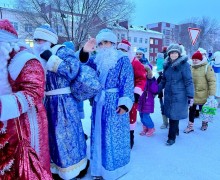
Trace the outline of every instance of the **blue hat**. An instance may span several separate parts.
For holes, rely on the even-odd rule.
[[[68,48],[74,51],[75,51],[75,47],[73,42],[71,41],[67,41],[62,44],[64,45]]]
[[[97,44],[98,44],[102,41],[109,41],[115,44],[117,43],[117,36],[109,29],[103,29],[97,34],[96,39]]]
[[[43,25],[37,28],[36,29],[34,33],[34,39],[41,39],[52,43],[53,44],[57,44],[58,40],[58,37],[54,29],[51,28],[49,24],[44,24],[46,25]]]
[[[143,48],[138,48],[136,52],[136,53],[140,53],[144,54],[145,53],[145,49]]]

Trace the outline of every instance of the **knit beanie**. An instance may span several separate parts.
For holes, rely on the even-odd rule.
[[[203,59],[203,58],[202,54],[198,51],[197,51],[192,55],[192,59],[197,59],[202,61]]]
[[[96,39],[96,43],[98,44],[102,41],[109,41],[115,44],[117,43],[117,36],[109,29],[103,29],[97,34]]]
[[[128,40],[124,39],[119,43],[117,48],[120,49],[122,49],[126,51],[127,53],[130,49],[131,45]]]
[[[50,42],[55,45],[55,43],[56,45],[58,41],[58,37],[54,29],[51,28],[49,24],[44,24],[46,25],[43,25],[37,28],[36,29],[34,33],[34,39],[40,39]]]

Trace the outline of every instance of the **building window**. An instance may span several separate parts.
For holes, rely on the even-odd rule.
[[[155,45],[158,45],[158,40],[155,40]]]
[[[16,30],[18,31],[18,23],[16,22],[11,22],[11,23],[15,29]]]
[[[149,43],[148,42],[148,39],[145,39],[145,44]]]
[[[131,37],[128,37],[128,41],[131,42]]]
[[[155,53],[158,53],[158,48],[155,48]]]
[[[154,44],[154,40],[152,39],[150,39],[150,44]]]
[[[139,41],[139,43],[142,43],[143,39],[144,38],[140,38]]]
[[[136,44],[137,40],[137,37],[134,37],[134,41]]]
[[[151,48],[150,49],[150,53],[153,53],[153,50],[155,49]]]
[[[170,35],[170,33],[171,35],[170,30],[166,30],[165,33],[165,35]]]
[[[153,61],[154,57],[152,56],[150,56],[150,61]]]
[[[25,24],[25,31],[28,32],[33,32],[33,28],[31,24]]]

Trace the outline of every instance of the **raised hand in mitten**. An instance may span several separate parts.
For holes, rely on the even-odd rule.
[[[40,54],[40,57],[45,60],[48,61],[51,56],[52,56],[52,52],[49,50],[45,50],[44,52]]]

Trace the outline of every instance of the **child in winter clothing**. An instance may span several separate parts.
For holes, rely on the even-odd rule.
[[[215,76],[214,72],[211,66],[208,66],[207,58],[203,58],[202,54],[198,51],[193,54],[192,59],[193,63],[192,66],[192,73],[195,90],[194,93],[194,101],[193,105],[189,109],[189,120],[187,128],[184,131],[184,133],[189,133],[193,131],[194,131],[193,127],[195,115],[196,107],[198,105],[200,110],[201,110],[203,105],[206,103],[207,98],[214,98],[215,93],[216,89]],[[204,121],[203,120],[201,130],[206,130],[208,126],[208,122]]]
[[[157,71],[159,75],[157,79],[157,83],[159,84],[163,76],[163,65],[165,60],[164,58],[164,54],[165,52],[161,53],[158,53],[157,56],[156,63],[157,67]],[[159,93],[158,96],[160,104],[161,112],[163,120],[163,123],[160,128],[162,129],[166,129],[168,126],[168,120],[166,116],[164,114],[164,104],[163,91]]]
[[[143,135],[152,136],[155,131],[154,124],[149,114],[154,112],[154,99],[155,95],[158,91],[158,85],[156,80],[154,76],[153,78],[151,66],[147,65],[146,64],[145,68],[147,72],[147,81],[143,94],[140,96],[138,104],[138,110],[140,114],[141,121],[143,124],[143,131],[139,134],[143,136]]]

